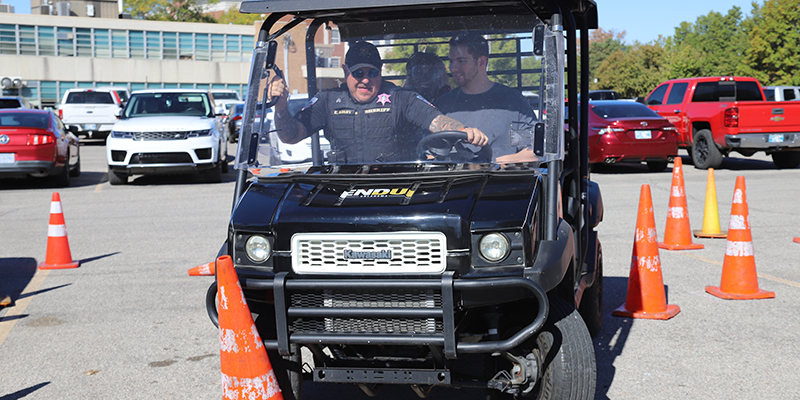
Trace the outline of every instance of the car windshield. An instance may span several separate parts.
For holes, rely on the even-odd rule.
[[[286,165],[286,145],[301,145],[312,154],[314,165],[375,165],[379,164],[452,165],[473,169],[503,169],[505,165],[514,164],[516,168],[538,168],[542,162],[563,158],[563,90],[547,90],[549,75],[551,87],[563,87],[563,33],[552,31],[533,14],[522,15],[503,15],[436,18],[428,17],[372,23],[353,18],[324,17],[324,23],[308,22],[309,29],[337,29],[341,42],[337,46],[315,41],[316,52],[294,52],[291,59],[302,59],[300,64],[276,61],[289,79],[288,113],[302,128],[304,137],[289,138],[269,107],[264,105],[269,81],[278,73],[263,68],[269,46],[256,47],[244,112],[241,138],[253,138],[241,142],[235,165],[257,171],[308,168],[308,165]],[[378,84],[371,99],[357,100],[357,84],[347,85],[357,76],[344,67],[347,52],[360,42],[370,43],[381,57],[379,72],[366,63],[355,65],[358,76]],[[489,145],[479,147],[466,143],[466,133],[434,127],[433,121],[440,116],[464,126],[479,128],[489,139]],[[492,89],[480,97],[461,92],[462,77],[480,68],[487,69]],[[458,44],[462,37],[484,42],[489,54],[472,56],[470,46]],[[539,25],[544,40],[536,43],[533,32]],[[293,38],[298,48],[309,47],[295,34]],[[315,81],[306,80],[308,68],[315,69]],[[317,54],[313,60],[303,60],[305,54]],[[307,38],[321,35],[306,33]]]
[[[109,92],[81,91],[77,92],[71,92],[67,97],[66,104],[114,104],[112,96]]]
[[[45,114],[31,113],[2,113],[0,116],[0,127],[22,127],[42,129],[49,129],[49,116]]]
[[[15,99],[0,99],[0,109],[7,108],[20,108],[21,104],[19,100]]]
[[[239,100],[237,94],[233,92],[212,92],[213,96],[215,100]]]
[[[123,114],[125,118],[163,116],[209,116],[211,113],[211,108],[207,94],[198,92],[165,92],[161,93],[133,93],[125,109]]]
[[[591,109],[595,114],[601,118],[606,119],[631,118],[659,118],[658,114],[642,104],[634,102],[629,102],[608,104],[604,103],[591,103]]]

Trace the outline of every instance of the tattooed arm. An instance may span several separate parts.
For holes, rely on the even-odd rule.
[[[275,124],[277,129],[277,133],[281,141],[288,144],[294,144],[299,142],[309,136],[304,125],[290,115],[288,108],[288,88],[284,80],[280,77],[276,77],[269,83],[269,88],[270,98],[278,97],[278,101],[275,105]]]
[[[476,128],[467,127],[461,123],[454,119],[443,115],[439,115],[430,123],[429,130],[433,133],[444,131],[462,131],[467,133],[468,141],[472,144],[480,146],[485,146],[488,142],[488,137],[482,132]]]

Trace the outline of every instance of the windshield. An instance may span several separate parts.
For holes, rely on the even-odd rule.
[[[254,138],[240,143],[235,167],[261,170],[308,168],[307,158],[286,156],[289,146],[301,146],[315,165],[383,165],[387,164],[458,165],[462,168],[496,169],[509,164],[536,169],[543,162],[563,158],[563,33],[551,31],[535,14],[431,18],[375,23],[356,20],[313,22],[299,25],[275,41],[281,43],[290,35],[297,49],[314,48],[313,52],[295,51],[290,59],[302,59],[299,64],[290,63],[281,53],[286,46],[277,46],[276,65],[288,87],[288,101],[269,109],[269,84],[279,73],[264,67],[269,48],[266,42],[257,44],[245,105],[242,138]],[[488,144],[482,147],[466,143],[468,137],[463,127],[478,129],[488,138]],[[331,43],[322,30],[337,30],[341,43]],[[315,38],[313,46],[303,42],[305,36]],[[534,40],[536,26],[543,34]],[[314,54],[313,60],[304,59],[305,54]],[[282,108],[288,112],[284,120],[281,114]]]
[[[69,104],[114,104],[112,96],[109,92],[80,91],[82,92],[70,92],[65,103]]]
[[[125,109],[123,114],[125,118],[163,116],[207,116],[212,115],[209,99],[206,93],[196,92],[167,92],[163,93],[133,93]]]
[[[215,100],[237,100],[238,102],[239,98],[238,95],[234,92],[212,92],[212,94]]]
[[[646,106],[639,103],[633,102],[618,103],[614,102],[605,105],[603,101],[602,103],[592,103],[590,108],[598,117],[605,119],[630,118],[661,118],[657,113]]]
[[[0,113],[0,126],[5,127],[24,127],[42,129],[49,129],[49,115],[45,114],[31,113]]]

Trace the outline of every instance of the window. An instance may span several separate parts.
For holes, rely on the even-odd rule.
[[[163,59],[167,59],[172,60],[178,59],[177,42],[177,33],[173,32],[162,32],[163,46]]]
[[[179,44],[179,59],[184,60],[189,60],[194,59],[194,39],[192,33],[180,33],[179,36],[180,41]]]
[[[75,47],[73,29],[70,27],[58,27],[57,30],[58,56],[74,56],[74,45]],[[42,50],[42,42],[40,37],[40,55]],[[40,27],[40,33],[42,28]]]
[[[242,61],[250,62],[252,57],[252,53],[254,49],[254,36],[246,35],[242,35]]]
[[[95,57],[102,58],[111,58],[109,35],[109,30],[105,29],[94,29],[94,35]]]
[[[331,31],[331,39],[330,43],[333,44],[340,44],[341,42],[340,33],[338,28],[332,28]]]
[[[209,61],[210,57],[209,50],[209,34],[195,34],[195,60],[205,61]]]
[[[35,30],[35,26],[19,25],[19,41],[20,55],[37,55],[36,43]]]
[[[719,95],[717,91],[718,82],[699,82],[697,85],[693,95],[692,102],[707,102],[718,101]]]
[[[0,54],[11,54],[16,55],[17,53],[16,26],[11,24],[0,24]]]
[[[146,49],[148,59],[161,59],[161,36],[159,32],[152,32],[148,31],[146,34]]]
[[[76,28],[75,32],[76,38],[77,56],[84,57],[92,57],[91,28]]]
[[[80,91],[78,92],[70,92],[65,103],[69,104],[114,104],[113,98],[109,92]]]
[[[232,62],[237,62],[241,61],[241,37],[238,35],[226,35],[226,57],[225,61]]]
[[[211,34],[211,61],[225,61],[225,35],[221,34]]]
[[[736,92],[735,99],[738,101],[763,101],[762,93],[757,83],[753,81],[746,81],[742,82],[736,81]]]
[[[669,84],[663,84],[656,89],[655,89],[651,95],[647,97],[645,104],[648,105],[659,105],[663,104],[664,97],[668,88]]]
[[[59,100],[57,82],[53,81],[40,81],[40,90],[41,100],[42,104],[56,104]]]
[[[111,54],[113,58],[128,58],[127,37],[127,32],[123,30],[111,30],[111,38],[112,50]]]
[[[645,106],[635,102],[618,103],[611,105],[604,102],[592,103],[590,108],[598,117],[605,119],[630,118],[649,118],[658,117],[657,113]]]
[[[794,100],[795,98],[795,96],[794,89],[784,89],[783,92],[784,96],[784,100],[788,101],[790,100]]]
[[[137,59],[145,59],[145,54],[144,31],[129,31],[129,38],[130,42],[129,46],[130,52],[130,58]]]
[[[76,87],[74,82],[59,82],[59,94],[58,98],[63,100],[64,94],[65,94],[67,90],[72,89]]]
[[[688,82],[673,83],[666,104],[682,104],[685,93],[688,87]]]
[[[146,84],[144,83],[131,83],[130,85],[131,91],[142,90],[146,89]]]
[[[775,90],[771,88],[764,88],[764,92],[767,101],[775,101]]]

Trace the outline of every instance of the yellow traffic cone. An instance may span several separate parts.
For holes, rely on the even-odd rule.
[[[703,226],[702,230],[697,230],[693,231],[694,236],[700,238],[726,238],[728,233],[720,230],[719,214],[716,195],[714,172],[714,168],[708,168],[707,188],[704,213]]]

